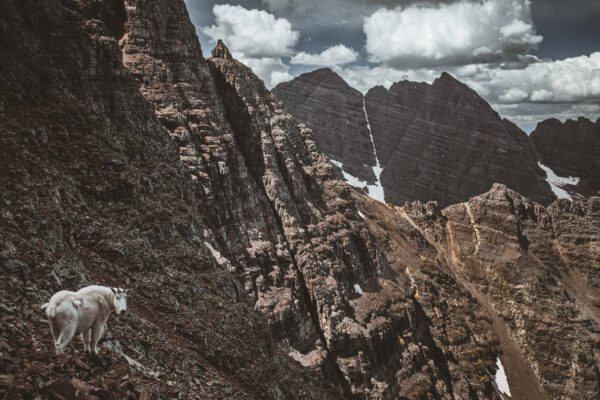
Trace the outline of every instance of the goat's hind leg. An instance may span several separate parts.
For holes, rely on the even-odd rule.
[[[84,345],[84,350],[86,353],[90,353],[91,351],[91,329],[89,329],[81,333],[81,338]]]
[[[67,326],[63,327],[57,340],[55,343],[56,351],[56,355],[61,354],[66,346],[72,339],[75,334],[76,328],[75,326]]]
[[[49,318],[48,320],[50,329],[53,339],[53,343],[57,344],[59,336],[60,333],[57,327],[53,318]]]
[[[98,353],[97,345],[103,334],[105,326],[105,322],[99,322],[95,324],[94,324],[91,329],[91,349],[94,354],[97,355]]]

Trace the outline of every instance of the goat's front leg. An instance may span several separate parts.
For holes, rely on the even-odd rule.
[[[95,324],[94,324],[91,329],[91,348],[92,352],[96,355],[98,355],[98,352],[97,345],[103,334],[105,327],[105,323],[103,322],[99,322]]]
[[[84,351],[87,353],[91,352],[91,344],[90,346],[91,340],[91,336],[92,334],[91,329],[88,329],[88,330],[81,333],[81,338],[83,342],[84,346]]]

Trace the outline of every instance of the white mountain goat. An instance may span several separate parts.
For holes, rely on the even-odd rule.
[[[55,345],[57,354],[61,354],[66,346],[72,339],[75,334],[80,333],[84,346],[84,351],[98,354],[97,344],[102,336],[108,319],[111,313],[115,311],[117,315],[124,315],[126,311],[127,290],[100,286],[88,286],[76,292],[66,291],[60,291],[53,295],[49,302],[41,306],[46,312]]]

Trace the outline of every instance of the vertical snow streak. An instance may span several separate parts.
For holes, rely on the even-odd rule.
[[[363,108],[367,127],[370,135],[370,139],[373,147],[376,165],[372,167],[376,180],[375,184],[368,189],[374,188],[373,189],[380,193],[377,195],[374,194],[370,197],[376,197],[380,198],[383,203],[385,203],[385,197],[383,188],[381,184],[380,177],[383,169],[381,168],[378,157],[370,124],[366,108],[366,101],[363,95]]]
[[[497,365],[498,369],[495,376],[495,382],[497,386],[499,391],[509,397],[512,397],[504,368],[501,360],[497,357]]]

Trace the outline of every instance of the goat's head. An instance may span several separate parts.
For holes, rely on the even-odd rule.
[[[127,311],[126,300],[127,302],[127,294],[130,289],[125,290],[120,288],[111,288],[114,295],[113,298],[113,304],[115,311],[117,315],[125,315]]]

